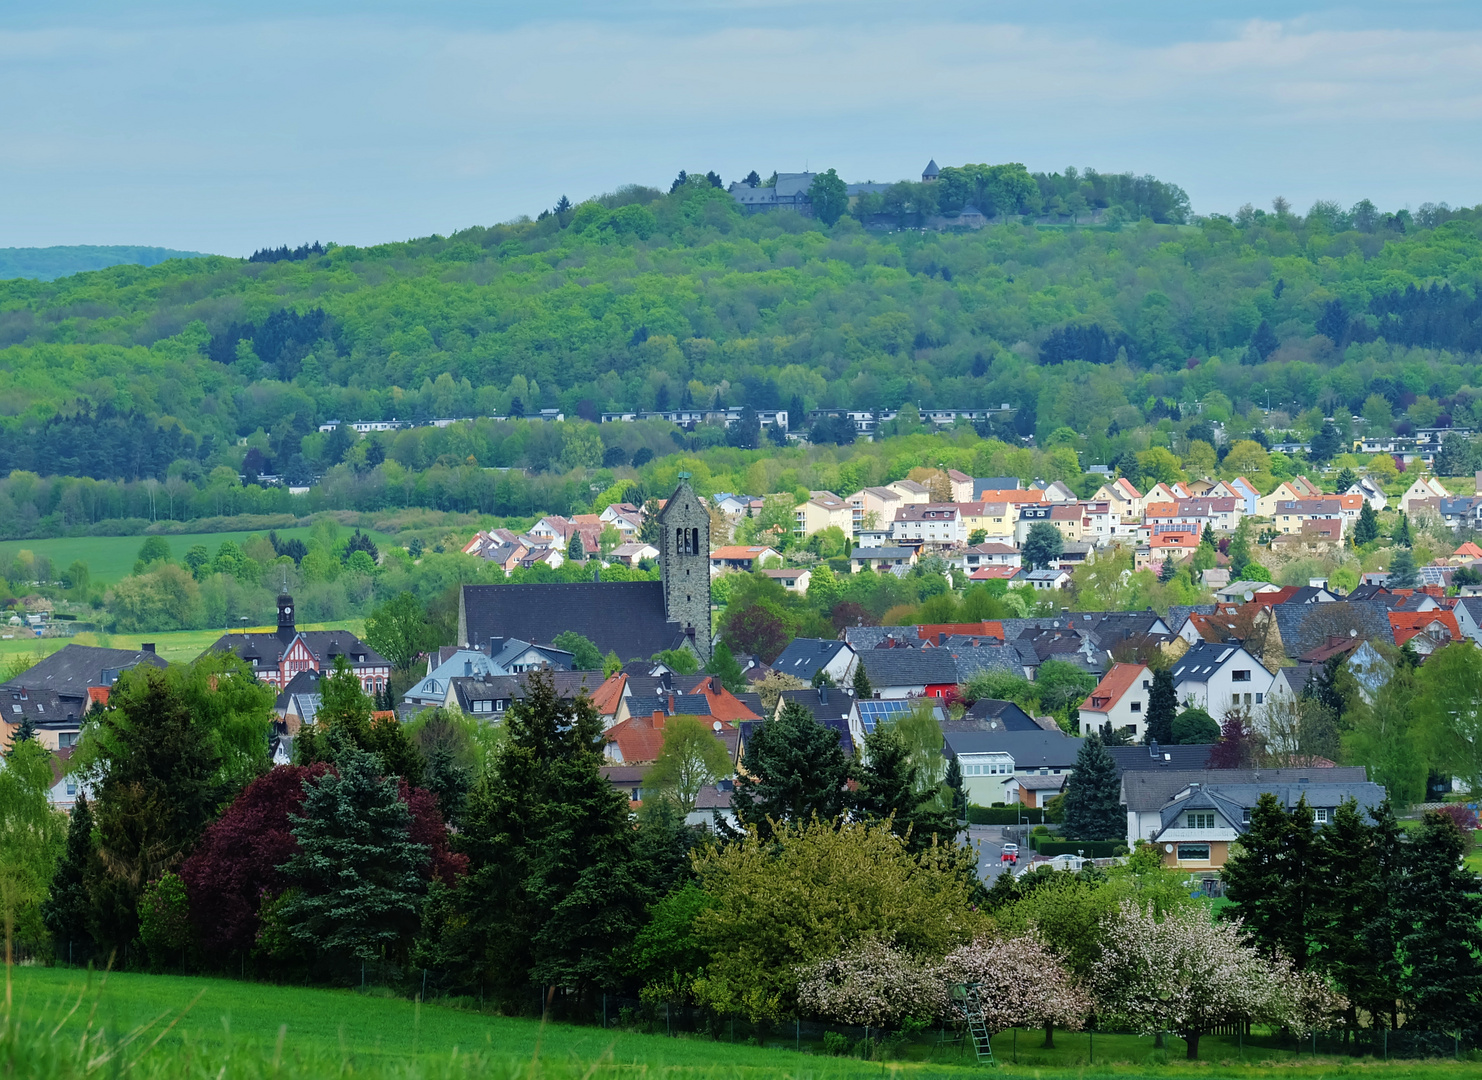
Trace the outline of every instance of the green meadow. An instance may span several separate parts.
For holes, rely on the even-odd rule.
[[[1182,1042],[1170,1037],[1168,1050],[1154,1050],[1151,1038],[1059,1032],[1055,1051],[1042,1050],[1043,1033],[1038,1031],[1003,1032],[994,1039],[998,1064],[981,1066],[955,1042],[942,1043],[934,1031],[911,1043],[892,1046],[874,1060],[834,1055],[805,1040],[799,1053],[789,1025],[779,1025],[765,1043],[695,1035],[672,1038],[624,1028],[559,1024],[351,991],[274,986],[200,977],[88,973],[76,969],[14,968],[7,1022],[0,1026],[0,1069],[6,1075],[49,1078],[128,1075],[162,1080],[327,1077],[548,1077],[573,1080],[616,1077],[787,1078],[829,1080],[907,1075],[967,1077],[991,1070],[1008,1076],[1085,1078],[1230,1073],[1256,1078],[1312,1078],[1371,1073],[1400,1078],[1482,1074],[1468,1061],[1381,1061],[1295,1053],[1272,1038],[1205,1038],[1199,1063],[1184,1063]]]
[[[23,628],[3,627],[3,633],[16,635],[10,638],[0,637],[0,666],[17,654],[28,654],[40,660],[70,643],[124,649],[138,649],[146,642],[155,644],[158,654],[171,663],[192,661],[223,634],[223,629],[144,633],[81,633],[69,638],[38,638],[27,636]],[[328,622],[303,624],[298,628],[306,630],[344,629],[358,635],[363,632],[364,619],[348,619]],[[237,634],[243,628],[233,626],[230,631]],[[270,629],[265,626],[251,629]]]
[[[50,559],[55,573],[60,574],[76,560],[87,563],[93,584],[112,584],[131,573],[145,536],[118,536],[113,537],[68,537],[0,542],[0,568],[9,567],[19,550],[27,550]],[[173,561],[179,561],[195,544],[204,544],[213,555],[223,543],[230,540],[240,544],[252,537],[265,535],[267,530],[168,535],[163,538],[169,546]],[[307,542],[312,528],[300,526],[276,530],[281,538],[297,537]],[[378,546],[394,541],[388,535],[372,531],[370,535]]]

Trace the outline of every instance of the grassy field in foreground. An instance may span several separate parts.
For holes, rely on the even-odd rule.
[[[85,1043],[91,1060],[110,1053],[108,1075],[183,1078],[366,1076],[383,1077],[546,1076],[584,1080],[594,1077],[685,1076],[841,1080],[899,1074],[966,1078],[983,1070],[956,1046],[922,1043],[901,1048],[906,1060],[872,1062],[793,1049],[785,1024],[770,1047],[691,1036],[678,1038],[492,1016],[477,1012],[338,991],[272,986],[206,978],[134,975],[89,976],[74,969],[17,968],[14,973],[14,1031],[30,1038],[29,1056],[14,1033],[0,1042],[0,1069],[11,1075],[71,1077],[87,1074],[68,1056]],[[1168,1052],[1151,1051],[1151,1039],[1096,1035],[1094,1066],[1086,1061],[1091,1038],[1082,1033],[1058,1033],[1056,1051],[1040,1051],[1040,1031],[996,1036],[997,1071],[1012,1076],[1133,1077],[1155,1071],[1183,1075],[1233,1067],[1250,1078],[1299,1075],[1312,1078],[1371,1071],[1402,1078],[1482,1073],[1482,1067],[1464,1062],[1383,1062],[1308,1057],[1248,1044],[1242,1069],[1232,1040],[1206,1038],[1200,1064],[1184,1064],[1181,1042],[1171,1038]],[[65,1061],[39,1061],[46,1052]],[[1019,1062],[1011,1061],[1016,1040]]]
[[[159,654],[171,663],[192,661],[225,632],[219,628],[209,630],[148,633],[80,634],[73,638],[45,638],[25,637],[16,629],[17,636],[11,639],[0,638],[0,667],[14,654],[23,653],[45,657],[72,642],[123,649],[138,649],[146,642],[154,643]],[[363,618],[304,624],[299,629],[310,630],[344,629],[359,636],[363,631]],[[271,631],[274,627],[255,627],[261,631]],[[231,633],[241,632],[240,627],[232,627]]]
[[[0,567],[8,567],[20,549],[50,559],[55,573],[59,576],[76,560],[86,562],[94,584],[111,584],[130,574],[146,536],[123,536],[118,537],[70,537],[5,541],[0,543]],[[227,539],[240,544],[251,536],[265,535],[267,529],[255,532],[242,531],[172,535],[163,537],[174,560],[179,561],[195,544],[203,544],[213,555]],[[281,538],[296,537],[307,541],[312,529],[307,527],[292,527],[276,530]],[[379,547],[393,541],[388,535],[371,531],[370,535]]]

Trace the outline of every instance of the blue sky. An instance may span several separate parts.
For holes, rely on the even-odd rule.
[[[1482,5],[1451,0],[1397,0],[1331,5],[1066,1],[1058,4],[772,0],[509,4],[468,0],[221,3],[5,0],[0,22],[0,247],[88,243],[148,244],[241,255],[261,246],[315,240],[372,244],[534,214],[564,193],[576,200],[633,182],[665,186],[679,169],[717,170],[727,181],[748,172],[833,167],[851,181],[915,176],[925,163],[1021,161],[1033,170],[1081,166],[1152,173],[1185,186],[1198,212],[1226,211],[1283,195],[1301,210],[1318,198],[1412,207],[1427,201],[1482,203]]]

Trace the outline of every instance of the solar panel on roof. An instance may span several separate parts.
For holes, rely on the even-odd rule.
[[[878,724],[910,713],[912,709],[912,702],[900,699],[890,699],[888,700],[865,700],[857,703],[860,715],[866,734],[873,733]]]

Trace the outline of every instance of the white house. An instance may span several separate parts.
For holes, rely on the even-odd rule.
[[[1201,642],[1191,646],[1175,664],[1172,672],[1177,699],[1183,707],[1201,707],[1217,720],[1227,711],[1234,708],[1250,708],[1263,705],[1275,678],[1261,663],[1241,646]]]
[[[897,542],[912,540],[923,543],[947,546],[954,546],[965,542],[967,538],[964,522],[956,504],[923,503],[904,506],[896,511],[892,535]]]
[[[1100,732],[1108,723],[1112,731],[1124,731],[1134,739],[1141,738],[1145,731],[1146,716],[1153,675],[1144,664],[1116,663],[1104,676],[1081,705],[1079,715],[1082,736]]]
[[[1402,495],[1399,500],[1399,509],[1407,514],[1412,512],[1415,503],[1437,498],[1446,498],[1450,496],[1450,492],[1445,489],[1435,477],[1418,477]]]
[[[1343,494],[1361,495],[1375,512],[1379,512],[1386,507],[1388,500],[1387,496],[1377,481],[1367,476],[1361,478],[1349,487]]]

